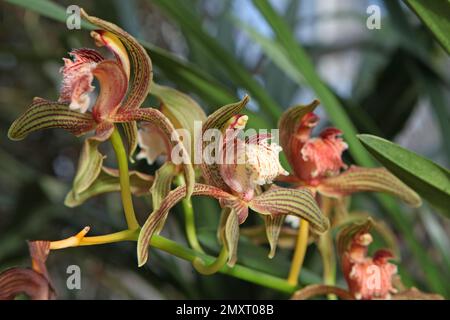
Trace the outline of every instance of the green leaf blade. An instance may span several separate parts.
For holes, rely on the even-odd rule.
[[[450,171],[425,158],[384,139],[375,136],[363,134],[358,136],[359,139],[372,155],[401,180],[421,195],[448,217],[450,217]]]
[[[409,7],[413,10],[422,21],[430,30],[435,37],[448,54],[450,54],[450,36],[449,38],[450,30],[450,1],[446,0],[436,0],[432,1],[428,0],[404,0]]]

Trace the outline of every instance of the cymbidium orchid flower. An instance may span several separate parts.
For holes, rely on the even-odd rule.
[[[337,236],[337,249],[341,262],[341,266],[343,274],[348,286],[348,290],[328,285],[314,285],[308,286],[298,291],[293,295],[292,299],[307,299],[316,295],[333,294],[342,299],[350,300],[354,299],[359,300],[380,300],[395,299],[402,300],[417,299],[421,300],[426,299],[444,299],[440,296],[435,294],[424,293],[415,288],[406,289],[397,274],[397,266],[389,261],[393,259],[399,260],[394,254],[392,250],[384,249],[379,249],[375,251],[372,257],[368,255],[368,247],[372,243],[373,239],[371,234],[372,230],[376,225],[372,219],[368,219],[355,221],[347,225],[341,229]]]
[[[388,261],[393,258],[393,254],[389,250],[383,249],[377,250],[372,257],[367,256],[368,247],[372,241],[372,236],[367,231],[355,234],[347,251],[344,252],[341,258],[342,262],[342,269],[350,291],[358,300],[363,299],[389,299],[392,293],[398,292],[392,285],[393,278],[397,271],[397,266]]]
[[[100,174],[104,157],[97,151],[97,145],[112,136],[116,123],[122,124],[128,139],[129,154],[132,155],[137,146],[137,130],[136,121],[152,124],[166,137],[172,147],[176,146],[182,150],[181,154],[189,192],[193,191],[194,173],[186,152],[170,120],[156,108],[140,108],[148,94],[152,79],[152,68],[151,61],[143,47],[130,35],[116,25],[88,15],[82,10],[82,16],[100,29],[90,32],[97,46],[105,47],[112,53],[114,58],[108,59],[95,49],[77,49],[70,52],[71,59],[64,59],[64,65],[61,69],[63,78],[59,101],[51,101],[36,97],[29,109],[12,124],[8,134],[11,139],[18,140],[25,138],[30,132],[50,128],[63,128],[78,136],[94,131],[96,135],[86,140],[81,159],[86,163],[80,163],[80,169],[73,187],[76,194],[83,192]],[[91,104],[90,94],[94,89],[92,82],[95,77],[100,85],[97,99]]]
[[[50,250],[50,242],[46,241],[33,241],[28,243],[32,264],[31,268],[11,268],[0,273],[0,300],[11,300],[20,294],[24,294],[33,300],[47,300],[55,298],[55,292],[49,278],[45,263]]]
[[[277,219],[288,214],[296,215],[310,222],[312,228],[319,233],[326,231],[328,227],[328,221],[321,213],[310,191],[306,188],[290,189],[273,186],[261,190],[261,186],[269,185],[277,176],[288,174],[280,165],[278,157],[281,147],[275,144],[269,144],[266,136],[251,136],[246,139],[239,136],[246,123],[247,117],[240,114],[248,101],[246,96],[242,101],[222,107],[208,117],[202,128],[203,133],[213,129],[219,130],[221,134],[219,143],[212,156],[220,161],[212,162],[204,159],[201,165],[202,174],[207,184],[196,184],[192,195],[204,195],[217,198],[224,209],[219,233],[222,241],[228,253],[228,264],[233,265],[236,260],[237,243],[239,236],[239,225],[246,220],[249,208],[261,214],[266,218]],[[140,266],[146,262],[148,255],[148,245],[153,234],[160,232],[167,217],[169,210],[180,200],[185,192],[184,187],[179,187],[169,193],[157,209],[151,214],[141,230],[138,242],[138,258]],[[270,257],[274,255],[275,242],[271,241],[275,238],[270,229],[267,233],[271,247]],[[198,149],[202,150],[210,147],[209,142],[204,140]]]
[[[415,192],[384,168],[365,168],[354,166],[348,167],[342,160],[342,153],[347,149],[347,145],[340,136],[342,132],[335,128],[326,128],[316,137],[311,137],[312,130],[318,125],[319,117],[313,112],[320,102],[316,100],[309,105],[293,107],[285,112],[280,119],[279,124],[281,145],[293,170],[293,174],[286,178],[280,177],[280,179],[291,183],[295,186],[306,186],[321,195],[333,198],[341,198],[356,192],[365,191],[375,191],[386,192],[398,197],[413,207],[421,206],[421,199]]]
[[[326,128],[316,137],[311,137],[312,132],[319,122],[319,117],[313,112],[320,102],[316,100],[309,105],[292,107],[281,116],[279,123],[281,144],[294,173],[288,177],[280,176],[278,180],[288,182],[295,188],[309,188],[322,208],[325,215],[329,217],[332,210],[330,203],[334,203],[331,199],[336,199],[341,211],[346,211],[343,199],[352,193],[364,191],[386,192],[400,198],[412,207],[417,207],[421,205],[421,199],[415,192],[384,168],[365,168],[354,166],[349,167],[342,161],[342,154],[347,149],[347,145],[341,137],[342,133],[338,128]],[[318,245],[324,264],[324,279],[326,283],[334,283],[335,272],[333,247],[330,232],[319,237]],[[307,222],[303,221],[300,226],[296,248],[290,274],[289,281],[295,285],[298,277],[299,267],[302,263],[307,244],[309,226]],[[284,221],[281,219],[277,221],[271,221],[272,229],[280,229]]]

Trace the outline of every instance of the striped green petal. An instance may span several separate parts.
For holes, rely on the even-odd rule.
[[[185,197],[186,190],[186,186],[181,186],[169,192],[165,198],[161,203],[158,209],[155,210],[150,214],[142,228],[139,235],[137,247],[138,265],[141,266],[145,264],[148,258],[148,249],[152,236],[159,233],[163,227],[170,209]],[[198,183],[194,185],[194,189],[192,195],[197,196],[210,196],[222,200],[227,200],[229,201],[236,198],[230,194],[212,186]]]
[[[95,123],[90,113],[83,114],[69,109],[68,104],[59,103],[50,101],[40,98],[34,98],[30,108],[25,111],[20,117],[15,120],[9,129],[8,136],[11,140],[22,140],[30,133],[40,130],[54,128],[61,128],[66,130],[77,136],[81,135],[95,128]]]
[[[319,185],[318,190],[320,193],[330,197],[339,197],[351,194],[357,192],[365,191],[384,192],[396,196],[412,207],[419,207],[422,202],[419,195],[391,173],[386,168],[365,168],[353,166],[350,169],[336,176],[325,179]]]
[[[172,162],[166,162],[156,171],[154,183],[151,189],[153,211],[157,210],[160,206],[162,202],[167,195],[170,191],[173,179],[177,175],[177,171],[176,167]]]
[[[270,247],[270,251],[268,256],[271,260],[274,257],[276,252],[279,236],[286,217],[286,215],[264,215],[265,229],[266,234]]]
[[[312,229],[319,233],[325,232],[329,227],[329,223],[328,218],[323,215],[318,206],[311,192],[307,189],[294,189],[275,187],[274,187],[252,199],[249,203],[249,207],[260,214],[267,215],[295,215],[310,222]]]
[[[128,154],[130,161],[130,162],[134,163],[133,155],[136,150],[138,144],[138,140],[137,138],[138,134],[138,130],[136,121],[131,121],[133,122],[128,122],[122,123],[122,127],[125,134],[128,150]]]
[[[72,191],[75,195],[80,194],[87,190],[90,187],[100,174],[105,156],[98,151],[98,146],[102,141],[93,137],[85,140],[80,156],[78,164],[77,172],[74,179],[73,184]]]
[[[234,266],[237,261],[237,251],[240,232],[239,231],[239,223],[238,214],[235,209],[229,207],[223,208],[221,219],[221,223],[219,227],[219,234],[220,240],[227,250],[228,254],[228,260],[227,264],[231,267]]]

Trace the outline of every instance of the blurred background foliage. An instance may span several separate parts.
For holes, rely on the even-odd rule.
[[[65,24],[65,8],[73,3],[85,8],[89,14],[114,22],[144,42],[153,61],[156,82],[170,85],[190,94],[209,112],[248,93],[252,98],[249,108],[252,126],[256,128],[274,128],[281,113],[285,108],[319,98],[324,106],[317,109],[321,117],[344,130],[351,147],[346,161],[367,165],[375,164],[356,139],[354,132],[370,133],[392,140],[448,168],[450,160],[449,82],[450,78],[450,61],[447,54],[410,9],[402,1],[316,0],[251,1],[247,0],[165,0],[28,1],[10,0],[1,2],[0,65],[0,269],[29,263],[25,239],[59,239],[75,233],[89,224],[94,235],[120,230],[124,226],[119,194],[109,194],[90,200],[81,207],[71,209],[64,207],[63,200],[73,178],[80,149],[80,141],[65,132],[54,130],[35,133],[22,142],[9,142],[6,132],[12,121],[26,109],[35,95],[56,100],[60,81],[59,67],[71,48],[94,46],[86,29],[68,31]],[[109,245],[69,249],[51,253],[48,264],[60,298],[94,299],[101,298],[286,298],[285,295],[223,275],[203,276],[196,274],[188,263],[153,249],[151,261],[143,268],[137,269],[134,242]],[[427,204],[418,209],[407,208],[390,198],[359,195],[353,197],[351,206],[356,210],[365,211],[386,222],[395,232],[401,251],[400,271],[406,283],[450,297],[450,223]],[[282,277],[288,276],[291,250],[281,249],[273,260],[267,259],[267,247],[254,245],[247,237],[241,236],[238,263]],[[215,235],[219,217],[219,204],[206,198],[196,198],[194,204],[201,243],[213,254],[219,250]],[[302,284],[321,282],[321,261],[315,246],[309,246],[301,279]],[[181,211],[176,207],[163,234],[185,244]],[[82,271],[82,290],[68,291],[65,285],[67,265],[78,264]],[[368,5],[378,5],[381,10],[381,29],[369,30],[366,26]],[[148,199],[139,198],[134,202],[141,222],[151,210]],[[134,167],[152,174],[155,170],[138,161]],[[103,151],[109,155],[110,166],[115,164],[109,145],[105,144]],[[258,217],[251,217],[245,226],[261,223]],[[345,286],[340,275],[338,285]]]

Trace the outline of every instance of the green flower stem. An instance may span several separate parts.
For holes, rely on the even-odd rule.
[[[199,252],[204,253],[204,251],[201,246],[198,240],[197,235],[195,223],[195,216],[193,208],[191,199],[183,199],[181,202],[184,214],[185,220],[185,226],[186,236],[190,247]],[[182,186],[186,184],[185,183],[184,176],[181,174],[174,179],[174,183],[178,186]]]
[[[292,286],[284,279],[267,274],[253,269],[238,265],[231,267],[225,265],[220,268],[219,272],[250,282],[266,287],[289,294],[291,294],[298,289],[296,286]],[[193,262],[195,258],[199,257],[206,263],[212,264],[216,259],[216,258],[210,256],[202,253],[197,252],[191,249],[186,248],[175,242],[158,235],[154,235],[151,240],[151,246],[158,248],[182,259]]]
[[[196,257],[192,262],[192,264],[195,269],[195,270],[204,275],[211,275],[217,272],[227,263],[228,257],[228,252],[225,246],[222,246],[222,248],[219,255],[214,262],[208,265],[200,258]]]
[[[136,218],[134,211],[130,187],[129,177],[128,162],[127,154],[124,146],[119,132],[117,128],[115,128],[112,134],[110,139],[117,158],[118,165],[119,171],[119,177],[121,189],[121,196],[126,219],[129,230],[134,230],[139,228],[139,224]]]
[[[218,258],[216,258],[183,246],[162,236],[154,235],[150,241],[151,246],[171,254],[177,257],[194,263],[195,260],[201,259],[206,265],[213,266],[218,269],[218,272],[232,276],[236,278],[282,292],[288,294],[292,294],[300,288],[291,285],[284,279],[240,265],[235,265],[234,267],[230,267],[225,264],[227,256],[226,250],[222,250]],[[70,247],[96,245],[125,241],[137,241],[139,236],[140,228],[133,230],[125,230],[107,235],[88,237],[80,237],[77,244],[74,244],[73,237],[63,240],[52,242],[52,244],[57,243],[58,245],[53,245],[52,250]],[[65,240],[67,246],[62,245]]]

